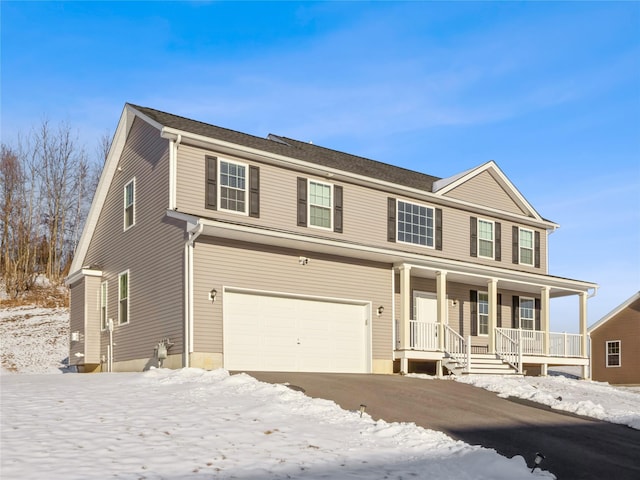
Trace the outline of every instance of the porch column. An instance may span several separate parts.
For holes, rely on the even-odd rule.
[[[580,326],[581,342],[581,353],[582,357],[587,357],[588,355],[587,316],[587,293],[582,291],[579,295],[579,300],[580,304],[579,311]],[[583,368],[583,373],[582,377],[586,379],[590,378],[589,371],[589,366],[585,365]]]
[[[411,297],[410,276],[411,266],[402,265],[399,269],[400,275],[400,307],[399,330],[399,350],[406,350],[410,349],[410,326],[411,304]]]
[[[439,342],[439,347],[442,352],[445,348],[445,332],[444,325],[448,324],[447,311],[448,313],[447,305],[446,282],[447,271],[438,271],[436,274],[437,309],[438,332]]]
[[[495,337],[496,333],[495,330],[497,326],[497,288],[498,280],[495,278],[491,278],[488,282],[488,330],[489,334],[488,339],[488,352],[491,354],[495,353]]]
[[[549,356],[550,336],[550,287],[544,285],[541,289],[541,309],[540,313],[541,329],[543,333],[543,354]]]

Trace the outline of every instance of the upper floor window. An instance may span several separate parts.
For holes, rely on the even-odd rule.
[[[256,218],[260,216],[260,184],[259,167],[246,165],[242,163],[210,156],[205,156],[206,167],[205,182],[205,208],[215,210],[221,210],[240,213]]]
[[[534,330],[535,324],[535,300],[532,298],[520,297],[519,303],[520,321],[520,328],[527,330]]]
[[[478,322],[478,335],[488,335],[489,331],[488,325],[489,323],[489,298],[487,292],[478,292],[477,302]]]
[[[328,229],[332,229],[332,185],[310,180],[309,181],[309,225]]]
[[[526,265],[533,265],[534,261],[534,232],[531,230],[520,228],[519,231],[519,263]]]
[[[131,227],[135,224],[135,178],[125,185],[124,190],[124,231]]]
[[[118,313],[119,315],[118,320],[119,324],[124,324],[129,322],[129,272],[127,271],[119,274],[118,287]]]
[[[220,160],[220,209],[233,211],[237,212],[246,213],[246,166],[241,164],[223,160]]]
[[[478,219],[478,257],[494,258],[494,222],[480,219]]]
[[[416,244],[434,248],[434,208],[397,200],[397,241]]]
[[[108,290],[108,282],[101,282],[100,295],[100,321],[101,329],[103,330],[107,329],[107,314],[108,314],[107,310]]]
[[[297,177],[297,225],[303,227],[315,227],[330,230],[339,233],[343,233],[343,187],[338,185],[331,184],[320,181],[308,179],[303,177]]]
[[[618,341],[606,341],[606,367],[621,367],[621,341],[617,340]]]

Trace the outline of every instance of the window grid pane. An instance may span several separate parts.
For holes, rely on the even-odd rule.
[[[620,366],[620,350],[621,350],[619,341],[608,341],[607,344],[607,366]]]
[[[520,324],[522,329],[530,330],[534,330],[535,321],[534,320],[534,299],[520,299]]]
[[[220,161],[220,208],[222,209],[240,212],[246,212],[246,166],[235,164],[230,162]]]
[[[332,203],[331,196],[331,185],[309,181],[309,211],[310,217],[309,219],[310,225],[325,228],[331,228],[331,207]]]
[[[433,209],[426,207],[405,202],[398,201],[398,217],[397,240],[399,241],[432,247],[434,242]]]
[[[488,320],[489,316],[488,313],[488,293],[478,293],[478,334],[483,335],[488,335]]]
[[[494,253],[493,248],[493,223],[486,221],[478,220],[478,252],[479,256],[493,258]]]
[[[520,258],[520,263],[528,265],[533,265],[533,232],[528,230],[522,230],[522,228],[519,232]]]

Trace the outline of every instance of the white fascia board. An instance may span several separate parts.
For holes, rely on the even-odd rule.
[[[268,244],[281,245],[288,241],[337,249],[346,251],[342,255],[346,257],[369,258],[375,257],[377,261],[388,261],[396,266],[404,264],[418,268],[424,268],[486,278],[495,278],[524,284],[540,286],[547,286],[572,293],[578,293],[597,289],[598,285],[593,283],[556,277],[533,273],[512,271],[478,264],[435,257],[427,257],[423,255],[353,243],[347,243],[318,237],[306,236],[287,232],[256,228],[251,226],[217,221],[209,219],[199,218],[179,212],[168,211],[166,215],[185,221],[191,226],[195,220],[198,225],[204,226],[204,235],[217,235],[223,238],[231,234],[255,235],[262,238],[250,240],[255,243],[263,242]]]
[[[80,270],[83,264],[101,212],[105,202],[108,191],[118,167],[121,155],[124,149],[125,143],[136,116],[148,122],[159,129],[160,125],[153,121],[126,103],[120,118],[101,175],[75,254],[70,269],[71,275]]]
[[[74,283],[85,277],[102,277],[102,271],[90,268],[83,268],[70,275],[65,278],[65,285],[69,286]]]
[[[590,334],[598,328],[608,322],[612,318],[614,317],[640,298],[640,291],[639,291],[624,302],[615,308],[603,317],[588,329],[588,333]]]
[[[477,167],[447,179],[443,179],[434,183],[434,192],[441,196],[449,192],[470,179],[480,174],[485,171],[490,170],[494,172],[500,179],[503,184],[515,198],[517,202],[522,207],[534,216],[538,221],[544,221],[538,213],[519,191],[494,161],[492,160]],[[557,224],[553,224],[556,229]]]
[[[224,141],[168,127],[164,127],[161,134],[163,138],[172,139],[182,136],[183,141],[188,138],[197,145],[206,148],[217,147],[223,149],[225,152],[242,156],[248,155],[263,162],[304,171],[334,180],[339,176],[364,186],[370,186],[400,195],[405,195],[421,199],[425,201],[475,211],[510,219],[514,221],[553,230],[559,227],[558,224],[544,220],[531,208],[534,218],[529,217],[475,204],[461,200],[442,196],[437,194],[376,179],[371,177],[332,168],[313,163],[263,151]]]

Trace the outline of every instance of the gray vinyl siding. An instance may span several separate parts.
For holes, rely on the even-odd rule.
[[[202,217],[242,223],[331,239],[357,243],[374,247],[389,248],[428,256],[445,258],[516,270],[546,274],[546,230],[505,220],[495,216],[479,216],[486,219],[500,222],[502,226],[502,261],[470,257],[470,217],[479,215],[465,210],[390,194],[384,191],[339,181],[332,178],[310,176],[296,171],[227,155],[219,155],[214,152],[181,144],[178,155],[177,180],[177,207],[179,211]],[[260,167],[260,218],[254,218],[240,214],[205,208],[205,154]],[[387,202],[390,197],[443,209],[443,250],[397,242],[389,242],[387,236]],[[343,233],[310,227],[297,226],[297,180],[299,176],[343,186]],[[512,242],[512,225],[521,226],[540,232],[541,244],[541,258],[540,267],[513,264],[511,260]],[[512,207],[501,206],[500,202],[507,203],[500,195],[496,195],[495,204],[490,206],[512,212],[514,203],[510,200]],[[493,183],[493,190],[499,189],[506,196],[505,192],[486,174]]]
[[[223,287],[245,288],[274,292],[364,301],[372,303],[372,353],[374,359],[391,359],[392,345],[391,314],[391,265],[361,261],[354,261],[344,258],[255,245],[202,237],[197,242],[194,253],[194,351],[219,353],[223,351]],[[208,299],[208,292],[215,288],[219,296],[213,304]],[[379,305],[386,307],[384,313],[378,318],[374,312]],[[299,264],[300,254],[310,259],[309,264],[304,266]]]
[[[85,313],[85,292],[84,279],[83,279],[70,286],[70,332],[77,331],[84,335]],[[81,342],[73,342],[69,341],[70,349],[69,351],[71,364],[83,363],[75,355],[76,353],[80,353],[84,354],[84,344]]]
[[[445,196],[508,212],[522,215],[526,214],[513,200],[505,190],[487,170],[472,178],[445,194]]]
[[[159,130],[136,118],[119,161],[120,170],[114,175],[85,260],[87,264],[98,265],[103,272],[102,281],[108,280],[108,316],[114,320],[114,362],[152,357],[155,345],[164,338],[169,338],[174,344],[169,353],[182,352],[184,297],[183,284],[184,224],[167,218],[169,183],[168,141],[160,137]],[[129,324],[119,325],[118,312],[119,273],[129,270]],[[135,226],[123,231],[124,186],[135,177]],[[103,331],[101,351],[105,355],[109,334]]]

